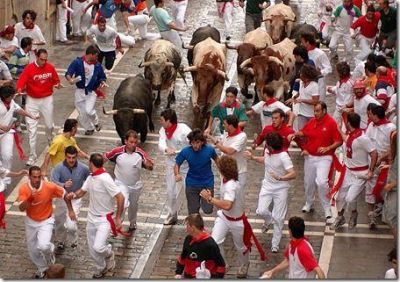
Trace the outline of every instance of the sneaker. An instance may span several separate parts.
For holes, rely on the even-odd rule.
[[[375,210],[373,212],[375,217],[378,217],[382,215],[383,205],[384,204],[380,203],[378,205],[377,203]]]
[[[116,264],[115,261],[115,256],[113,250],[110,256],[106,258],[106,269],[107,271],[111,271],[114,270]]]
[[[369,221],[369,229],[372,230],[376,229],[376,224],[377,224],[374,212],[373,211],[368,213]]]
[[[268,224],[264,222],[261,228],[262,233],[267,233],[270,228],[270,225],[272,224]]]
[[[48,264],[50,265],[55,264],[56,258],[55,260],[55,255],[54,251],[50,253],[52,254],[49,255],[49,259]]]
[[[239,278],[247,278],[247,275],[249,266],[249,262],[247,263],[246,263],[240,266],[236,277]]]
[[[45,272],[43,272],[37,271],[33,276],[32,278],[35,279],[41,279],[45,278]]]
[[[314,209],[313,209],[311,205],[308,205],[307,203],[303,206],[302,211],[304,213],[308,213],[313,212]]]
[[[357,222],[358,212],[356,211],[354,212],[352,212],[349,220],[348,226],[350,229],[355,228],[356,224],[357,226]]]
[[[163,224],[166,225],[175,225],[177,222],[177,214],[171,215],[169,214],[165,220],[164,220]]]
[[[86,130],[84,134],[85,135],[89,135],[87,136],[92,135],[94,134],[94,130]]]
[[[278,253],[279,249],[279,247],[277,246],[272,246],[271,248],[271,252],[274,253]]]
[[[99,123],[95,125],[95,127],[96,131],[100,131],[102,127],[103,126]]]
[[[131,224],[127,230],[127,234],[128,233],[132,234],[137,228],[137,224],[135,223],[133,224]]]
[[[330,219],[332,216],[331,209],[329,208],[327,208],[324,210],[325,216],[326,219]]]
[[[231,36],[226,36],[226,41],[230,41],[231,40]]]
[[[57,250],[63,251],[65,248],[65,244],[62,242],[58,242],[56,245]]]
[[[342,216],[338,215],[335,220],[330,227],[331,230],[336,230],[343,226],[345,223],[345,218],[342,214]]]

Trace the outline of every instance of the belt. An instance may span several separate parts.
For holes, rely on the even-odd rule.
[[[187,0],[172,0],[175,2],[182,2]]]
[[[74,0],[81,3],[87,2],[86,1],[88,0]]]

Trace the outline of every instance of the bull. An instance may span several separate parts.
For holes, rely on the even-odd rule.
[[[289,86],[288,82],[294,70],[295,59],[293,54],[293,50],[296,46],[292,41],[287,38],[279,43],[268,47],[263,51],[261,55],[253,57],[244,61],[239,67],[245,72],[251,72],[254,76],[258,95],[260,100],[261,96],[262,90],[265,85],[271,85],[275,90],[275,95],[277,99],[282,99],[284,92],[289,91]]]
[[[260,28],[254,30],[247,33],[244,38],[243,43],[233,46],[226,43],[227,48],[237,50],[238,55],[237,58],[237,65],[238,83],[242,93],[247,99],[251,99],[252,95],[248,93],[248,88],[254,80],[253,74],[250,72],[245,72],[239,67],[245,60],[261,54],[259,53],[267,47],[273,45],[272,40],[268,33]],[[258,99],[258,96],[256,94],[255,103]]]
[[[116,130],[121,140],[122,144],[124,144],[124,136],[129,129],[133,129],[140,134],[140,140],[143,144],[146,140],[149,126],[150,131],[154,131],[154,125],[152,120],[153,100],[151,85],[150,81],[144,78],[143,75],[139,74],[134,77],[129,77],[122,81],[114,96],[113,109],[109,111],[106,111],[103,106],[103,113],[106,115],[113,115],[113,119],[115,124]]]
[[[176,78],[179,71],[181,71],[181,76],[184,77],[183,71],[180,67],[181,61],[182,60],[179,49],[169,41],[160,39],[154,42],[152,46],[145,52],[144,62],[139,63],[139,67],[144,67],[144,72],[145,78],[151,81],[152,89],[157,90],[157,97],[155,101],[155,105],[159,105],[161,100],[160,95],[161,90],[168,90],[167,108],[169,108],[171,103],[175,101],[175,95],[174,91]]]
[[[293,40],[295,40],[294,41],[296,45],[300,45],[301,42],[300,39],[301,34],[305,33],[309,33],[314,34],[315,38],[316,38],[317,46],[319,49],[321,39],[320,34],[316,28],[315,27],[315,26],[305,23],[299,23],[301,24],[297,24],[293,27],[289,38]]]
[[[191,96],[194,114],[193,127],[197,127],[202,128],[204,125],[204,120],[208,118],[210,110],[219,102],[224,84],[224,80],[228,80],[225,70],[226,60],[226,46],[215,41],[211,37],[200,42],[195,46],[188,46],[188,48],[193,49],[193,66],[189,66],[183,70],[187,72],[191,72],[193,77],[192,96]]]
[[[291,7],[282,3],[280,3],[269,7],[264,10],[263,21],[265,21],[266,29],[268,33],[271,37],[275,45],[284,39],[290,36],[293,24],[296,20],[296,16]]]

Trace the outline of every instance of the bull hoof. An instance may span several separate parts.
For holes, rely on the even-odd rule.
[[[161,100],[162,99],[156,99],[154,103],[154,104],[158,106],[159,104],[160,106]]]

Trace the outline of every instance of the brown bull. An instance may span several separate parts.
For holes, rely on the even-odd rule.
[[[265,21],[266,29],[268,33],[271,37],[275,45],[285,38],[290,36],[293,25],[296,19],[296,17],[293,11],[290,6],[281,3],[269,7],[265,9],[263,17],[263,21]]]

